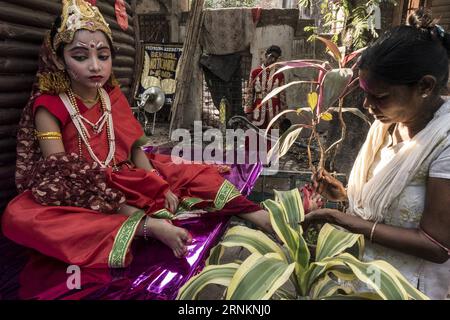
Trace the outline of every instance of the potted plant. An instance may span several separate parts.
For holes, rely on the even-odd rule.
[[[303,206],[299,189],[294,189],[289,191],[275,191],[275,200],[267,200],[262,203],[270,214],[271,223],[282,244],[273,241],[263,232],[241,226],[232,227],[225,235],[222,242],[212,249],[206,266],[201,273],[189,280],[180,290],[177,299],[196,299],[199,293],[207,284],[216,284],[224,286],[226,291],[225,299],[235,300],[246,299],[393,299],[428,299],[425,295],[412,286],[393,266],[382,260],[366,262],[361,260],[364,252],[364,237],[337,228],[326,223],[319,232],[315,254],[312,256],[304,237],[301,223],[304,219]],[[221,258],[225,247],[244,247],[252,253],[243,261],[221,264]],[[345,283],[358,280],[366,284],[370,291],[360,292]],[[285,283],[290,283],[294,289],[290,291],[284,290]]]

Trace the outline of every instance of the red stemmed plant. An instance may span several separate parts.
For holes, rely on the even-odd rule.
[[[295,113],[299,115],[304,112],[309,112],[311,115],[311,124],[294,124],[282,134],[276,143],[271,149],[268,154],[268,160],[272,161],[283,156],[289,149],[296,140],[303,129],[306,128],[311,129],[308,146],[308,157],[310,169],[314,173],[324,167],[325,156],[344,139],[346,132],[346,126],[342,116],[342,112],[350,112],[362,118],[370,124],[368,119],[358,108],[343,108],[343,99],[358,86],[358,79],[354,71],[357,64],[355,60],[364,49],[360,49],[347,55],[343,55],[337,46],[332,41],[316,35],[316,38],[325,44],[330,54],[337,63],[338,67],[334,69],[328,61],[307,59],[278,62],[271,65],[265,69],[278,68],[274,75],[291,69],[308,68],[317,70],[317,75],[315,80],[307,80],[293,81],[286,84],[271,91],[262,101],[258,107],[260,107],[270,99],[289,87],[296,85],[309,85],[312,89],[307,95],[307,99],[308,107],[285,110],[274,117],[268,125],[266,133],[280,117],[288,113]],[[332,112],[338,112],[340,122],[342,129],[341,134],[341,138],[333,143],[325,151],[318,134],[316,128],[320,121],[329,121],[333,119]],[[320,154],[319,162],[317,167],[313,166],[311,154],[311,141],[316,140],[319,148]],[[351,61],[353,66],[348,67]]]

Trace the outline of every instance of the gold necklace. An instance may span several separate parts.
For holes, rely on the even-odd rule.
[[[118,171],[114,155],[115,151],[115,140],[113,131],[112,127],[112,123],[106,122],[107,134],[107,141],[109,145],[109,149],[110,151],[105,161],[101,161],[98,159],[89,143],[89,138],[86,133],[82,129],[78,133],[78,146],[79,156],[82,157],[82,140],[84,140],[87,149],[92,159],[102,166],[108,166],[112,159],[113,165],[112,164],[113,170]],[[72,90],[69,89],[67,93],[69,100],[74,108],[76,115],[81,116],[75,99],[75,95]],[[100,99],[101,100],[102,108],[105,112],[111,113],[111,110],[108,109],[104,100]],[[99,92],[97,95],[100,97]]]
[[[80,99],[83,103],[88,104],[95,104],[97,103],[99,99],[99,96],[98,91],[95,98],[93,99],[86,99],[82,97],[81,96],[76,94],[73,91],[73,95],[77,98]]]

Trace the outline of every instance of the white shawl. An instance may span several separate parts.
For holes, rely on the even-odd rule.
[[[375,121],[369,131],[366,140],[359,153],[353,166],[349,179],[348,188],[349,212],[367,220],[382,221],[387,211],[393,202],[401,193],[415,175],[423,162],[429,157],[440,151],[439,147],[450,133],[450,99],[441,106],[427,126],[418,133],[404,145],[389,163],[378,173],[368,180],[369,171],[377,153],[383,144],[390,125]]]

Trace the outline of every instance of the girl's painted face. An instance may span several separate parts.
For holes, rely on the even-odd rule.
[[[416,85],[409,86],[405,85],[390,85],[384,82],[373,79],[367,70],[359,70],[359,80],[361,89],[364,91],[365,97],[363,105],[376,119],[384,123],[395,123],[400,122],[404,123],[409,122],[417,118],[421,113],[421,104],[423,99],[420,96]]]
[[[64,47],[64,59],[68,74],[71,80],[72,86],[82,90],[92,91],[92,89],[97,89],[101,87],[107,82],[110,77],[112,68],[112,60],[110,47],[106,37],[103,32],[99,31],[92,32],[87,30],[80,30],[75,33],[73,42]]]

